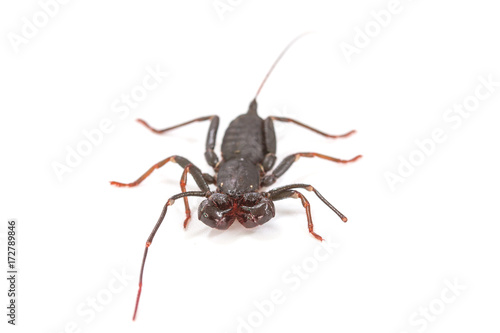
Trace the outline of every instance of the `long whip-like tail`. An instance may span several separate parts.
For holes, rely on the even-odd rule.
[[[254,98],[254,102],[255,101],[268,78],[276,66],[284,55],[293,44],[298,40],[306,35],[313,33],[310,31],[308,32],[303,33],[295,38],[288,44],[275,61],[270,69],[267,73],[264,79],[258,89],[256,94]]]

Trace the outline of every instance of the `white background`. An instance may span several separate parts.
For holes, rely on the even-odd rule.
[[[341,42],[353,44],[357,29],[374,20],[370,12],[385,9],[390,1],[236,1],[221,19],[210,0],[185,2],[135,1],[74,1],[61,5],[57,14],[16,52],[8,37],[20,33],[25,21],[41,10],[37,1],[1,2],[0,15],[2,34],[0,70],[1,99],[1,251],[5,251],[5,220],[18,218],[19,288],[18,327],[5,324],[6,280],[1,279],[2,326],[13,332],[161,332],[236,332],[242,320],[254,319],[253,326],[240,332],[449,332],[498,331],[500,302],[498,185],[498,160],[500,87],[455,129],[442,119],[447,109],[474,94],[481,75],[500,82],[499,9],[492,1],[400,1],[401,11],[348,62],[340,49]],[[275,185],[303,182],[312,184],[350,219],[346,225],[311,193],[305,192],[311,203],[317,233],[341,245],[314,267],[320,243],[308,234],[305,213],[297,199],[276,203],[277,217],[264,226],[249,230],[237,225],[223,232],[208,228],[195,217],[199,200],[190,199],[194,217],[186,232],[181,228],[184,215],[182,201],[171,207],[149,253],[138,320],[131,320],[144,244],[167,198],[179,191],[180,167],[168,164],[134,189],[110,187],[108,180],[131,182],[157,161],[174,154],[186,156],[206,172],[211,171],[202,156],[208,123],[198,123],[158,137],[133,121],[140,117],[160,128],[213,113],[221,117],[218,144],[229,121],[244,111],[273,61],[289,41],[304,31],[317,31],[297,42],[278,66],[259,97],[259,115],[290,116],[325,131],[340,134],[355,128],[359,133],[347,139],[329,140],[291,124],[276,124],[279,159],[298,151],[314,151],[342,158],[364,155],[356,164],[340,165],[318,159],[300,159]],[[392,191],[383,174],[398,171],[399,155],[406,159],[417,149],[415,140],[429,139],[434,128],[444,129],[448,140],[437,145],[431,155]],[[68,147],[74,148],[106,117],[114,123],[113,131],[59,181],[53,169],[53,162],[65,163]],[[112,109],[112,103],[141,83],[148,66],[168,71],[169,76],[122,120]],[[282,301],[260,323],[255,301],[269,300],[273,290],[283,291]],[[291,267],[305,264],[311,272],[293,291]],[[455,295],[447,289],[447,280],[467,287],[446,304],[439,299]],[[418,310],[431,306],[438,314],[428,321],[418,317]],[[107,303],[93,310],[86,303],[96,296]],[[124,288],[113,276],[118,272],[127,275]],[[120,289],[108,299],[110,286]],[[191,178],[187,187],[195,189]]]

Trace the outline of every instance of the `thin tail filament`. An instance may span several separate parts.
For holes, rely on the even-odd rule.
[[[255,101],[259,94],[262,88],[270,75],[278,63],[291,46],[298,40],[304,36],[313,32],[305,32],[295,38],[288,44],[275,61],[265,77],[257,91],[256,96],[255,94],[254,101]]]

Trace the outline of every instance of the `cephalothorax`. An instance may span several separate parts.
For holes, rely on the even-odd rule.
[[[219,122],[219,117],[215,115],[198,118],[175,126],[160,130],[152,128],[144,120],[137,120],[155,133],[163,133],[196,122],[211,120],[206,142],[205,157],[207,162],[214,170],[214,176],[203,172],[184,157],[173,155],[154,165],[138,179],[131,183],[110,182],[112,185],[132,187],[138,185],[156,169],[170,162],[175,162],[184,169],[180,183],[182,192],[173,196],[167,201],[157,222],[147,240],[141,268],[138,294],[133,319],[135,320],[142,288],[142,280],[147,253],[155,235],[165,216],[168,207],[178,199],[183,198],[186,212],[185,228],[190,219],[191,214],[188,202],[188,196],[205,197],[198,209],[198,218],[207,225],[213,228],[224,230],[228,228],[236,221],[249,229],[267,222],[275,216],[274,201],[290,198],[300,199],[306,212],[309,232],[317,239],[321,241],[321,237],[314,232],[309,202],[297,189],[304,189],[312,192],[345,222],[347,218],[325,199],[313,186],[306,184],[292,184],[261,192],[261,188],[272,185],[282,175],[301,157],[317,157],[339,163],[355,162],[361,154],[347,161],[317,153],[307,152],[298,153],[287,156],[273,169],[276,159],[276,137],[272,121],[291,122],[324,136],[332,138],[347,137],[356,131],[351,131],[342,135],[329,135],[291,118],[272,116],[263,119],[258,116],[256,99],[271,72],[288,49],[301,35],[293,40],[284,50],[273,64],[259,88],[246,113],[239,116],[231,122],[223,138],[221,149],[222,157],[220,161],[214,150]],[[193,177],[200,191],[186,191],[187,174]],[[209,184],[215,184],[216,190],[210,190]]]

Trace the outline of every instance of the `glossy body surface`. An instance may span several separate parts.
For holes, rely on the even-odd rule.
[[[177,163],[183,170],[180,183],[181,193],[171,196],[165,204],[158,220],[147,240],[142,263],[139,286],[134,317],[136,317],[142,286],[142,278],[147,254],[155,235],[164,219],[168,208],[178,199],[183,198],[186,214],[184,225],[185,229],[191,217],[188,197],[196,196],[205,198],[198,207],[198,218],[209,227],[224,230],[228,228],[236,221],[249,229],[266,223],[275,216],[274,202],[285,199],[299,199],[305,209],[309,233],[321,242],[322,237],[315,233],[311,213],[309,201],[298,189],[304,189],[312,192],[344,221],[348,219],[323,197],[311,184],[294,184],[283,186],[267,191],[262,191],[262,188],[272,185],[301,157],[316,157],[338,163],[347,163],[356,161],[361,155],[348,160],[344,160],[312,152],[301,152],[287,156],[273,169],[276,159],[276,138],[273,121],[290,122],[328,138],[338,138],[350,136],[354,131],[341,135],[332,135],[322,132],[294,119],[274,116],[263,119],[257,114],[257,96],[273,69],[286,51],[301,35],[291,42],[276,60],[260,86],[246,113],[239,116],[230,123],[223,137],[221,148],[221,161],[214,151],[219,123],[219,117],[214,115],[197,118],[178,125],[159,130],[150,126],[143,120],[137,120],[156,134],[161,134],[195,122],[210,121],[204,153],[207,164],[213,168],[214,174],[204,173],[186,158],[178,155],[173,155],[162,160],[151,167],[140,177],[132,183],[111,182],[112,185],[123,187],[137,186],[155,170],[170,162]],[[187,174],[192,176],[200,191],[186,191]],[[215,191],[210,189],[211,183],[217,187]]]

